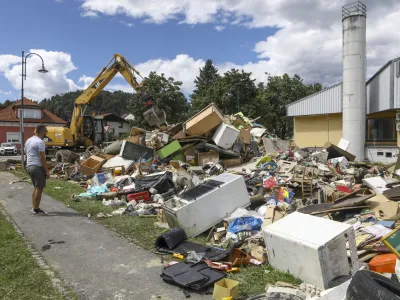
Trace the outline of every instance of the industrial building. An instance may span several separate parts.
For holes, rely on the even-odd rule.
[[[371,162],[389,163],[397,160],[400,142],[398,131],[400,127],[397,123],[400,119],[400,58],[396,58],[388,62],[366,82],[366,6],[360,2],[343,7],[343,82],[335,84],[319,92],[294,102],[286,107],[286,115],[294,118],[294,141],[300,147],[323,147],[326,141],[337,145],[342,137],[350,143],[348,151],[356,156],[358,161],[367,160]]]

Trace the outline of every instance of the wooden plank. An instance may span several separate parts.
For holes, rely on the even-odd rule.
[[[333,212],[349,210],[358,209],[368,208],[368,206],[355,206],[353,207],[347,207],[337,208],[333,209],[333,208],[328,210],[316,212],[311,213],[311,215],[315,215],[327,213],[331,213]]]
[[[358,196],[340,201],[341,202],[336,204],[331,208],[336,208],[347,207],[356,206],[361,204],[367,200],[376,195],[372,194],[370,195],[362,196]]]

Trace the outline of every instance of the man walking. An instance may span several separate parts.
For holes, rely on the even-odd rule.
[[[46,184],[46,177],[49,177],[49,172],[47,167],[45,151],[45,144],[43,140],[47,133],[47,129],[45,125],[39,125],[36,127],[36,131],[35,135],[28,139],[25,146],[25,150],[27,158],[27,171],[31,178],[33,185],[34,189],[32,195],[32,204],[31,215],[47,215],[47,213],[40,209],[40,205],[42,193],[44,188]]]

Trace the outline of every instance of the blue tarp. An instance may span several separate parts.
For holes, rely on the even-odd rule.
[[[97,195],[102,194],[110,191],[108,189],[106,186],[94,186],[90,188],[84,193],[79,194],[78,197],[94,197]]]
[[[250,216],[252,217],[243,217],[237,218],[231,222],[228,228],[228,232],[230,232],[235,234],[242,231],[246,231],[255,230],[259,231],[261,228],[263,222],[261,219],[254,217]]]

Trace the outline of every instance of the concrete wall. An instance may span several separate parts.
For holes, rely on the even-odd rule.
[[[294,139],[297,146],[301,147],[322,147],[326,142],[330,142],[334,144],[338,144],[342,135],[342,114],[331,114],[329,115],[325,115],[298,117],[294,117]]]

